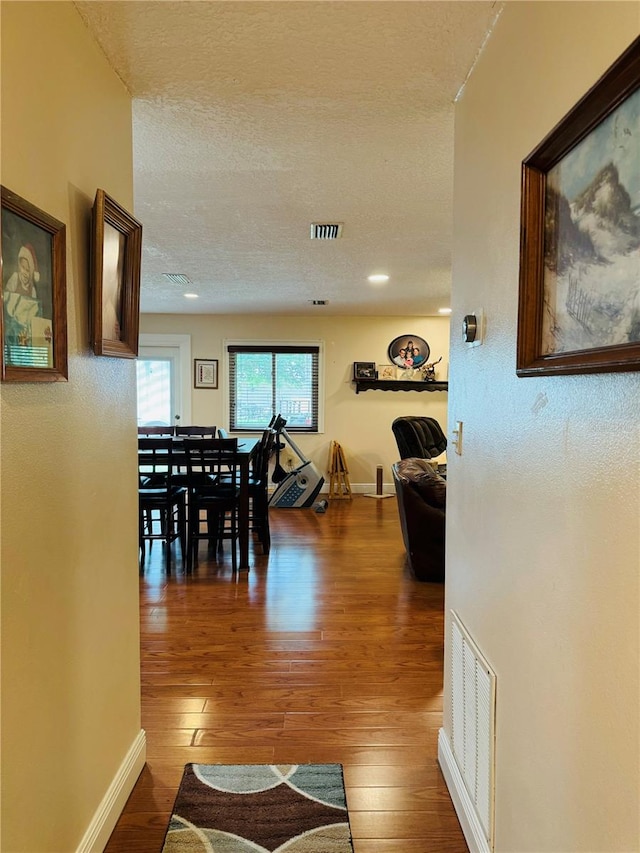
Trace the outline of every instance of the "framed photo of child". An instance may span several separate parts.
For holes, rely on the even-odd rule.
[[[2,251],[2,297],[0,362],[2,381],[25,382],[67,381],[68,376],[66,297],[66,225],[5,187],[1,187]]]

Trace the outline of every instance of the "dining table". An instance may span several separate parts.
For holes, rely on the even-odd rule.
[[[238,570],[247,572],[250,568],[249,557],[250,513],[249,480],[251,467],[251,462],[260,443],[260,437],[244,437],[238,438],[237,452],[238,466],[240,474],[238,516],[238,534],[239,555]],[[172,440],[173,446],[173,467],[176,473],[184,473],[184,451],[182,451],[182,436],[174,436]]]

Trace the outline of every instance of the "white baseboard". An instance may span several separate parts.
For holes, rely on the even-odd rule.
[[[438,738],[438,759],[469,849],[471,853],[491,853],[493,848],[488,843],[472,802],[454,758],[446,732],[441,727]]]
[[[376,483],[356,483],[351,485],[351,490],[352,494],[376,494]],[[395,496],[396,492],[395,487],[393,483],[388,484],[384,483],[383,486],[383,494],[391,495]],[[330,485],[326,478],[325,481],[319,492],[320,495],[327,495],[329,492]],[[276,487],[270,485],[268,489],[269,495],[274,492]]]
[[[146,756],[146,733],[141,729],[130,748],[93,817],[81,842],[77,849],[76,853],[102,853],[114,828],[128,798],[145,764]]]
[[[352,494],[376,494],[376,483],[351,483],[351,490]],[[393,484],[383,484],[383,494],[395,495],[395,488]],[[329,484],[326,480],[321,490],[321,494],[325,494],[329,492]]]

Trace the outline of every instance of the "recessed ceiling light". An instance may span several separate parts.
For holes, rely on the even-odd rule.
[[[383,274],[376,274],[368,276],[368,281],[372,283],[386,283],[389,279],[389,275]]]
[[[452,309],[450,308],[440,308],[439,310],[438,308],[438,313],[445,315],[448,315],[452,313]]]
[[[185,292],[184,297],[190,299],[194,299],[198,298],[198,294],[192,293],[186,293]]]

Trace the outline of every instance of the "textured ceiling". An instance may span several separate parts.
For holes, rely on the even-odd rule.
[[[216,2],[212,1],[91,2],[76,2],[79,12],[133,97],[135,216],[144,224],[141,305],[143,312],[228,313],[430,314],[449,301],[450,278],[453,138],[453,103],[499,10],[496,2],[358,2]],[[334,241],[310,240],[311,222],[344,222],[343,237]],[[188,286],[167,282],[162,273],[182,273],[192,281]],[[371,273],[388,273],[388,284],[373,286],[366,280]],[[310,305],[313,299],[329,300],[323,309]],[[184,299],[183,292],[199,293],[198,300]]]

